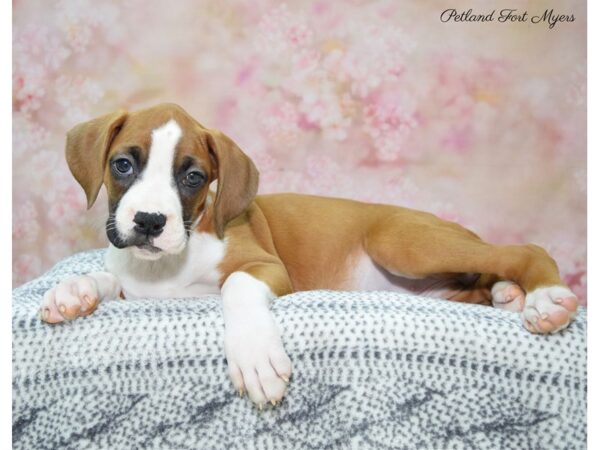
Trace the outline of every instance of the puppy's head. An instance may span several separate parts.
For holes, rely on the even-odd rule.
[[[107,187],[109,202],[109,218],[106,225],[107,237],[116,248],[129,248],[139,258],[155,260],[166,254],[178,254],[184,249],[190,233],[205,215],[211,218],[214,232],[222,239],[226,223],[244,211],[255,196],[258,184],[258,173],[253,163],[233,141],[220,132],[204,128],[176,104],[162,104],[155,107],[132,113],[118,111],[78,125],[67,133],[66,158],[71,171],[86,193],[88,208],[92,206],[103,183]],[[218,179],[216,195],[212,201],[208,195],[209,183]]]

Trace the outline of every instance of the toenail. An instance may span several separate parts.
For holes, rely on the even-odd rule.
[[[277,404],[277,401],[273,400],[272,399],[270,403],[274,406],[278,405]]]
[[[289,383],[289,378],[286,376],[282,376],[280,377],[286,384]]]
[[[547,313],[543,313],[545,314],[542,314],[541,318],[544,320],[548,319],[549,315]]]
[[[556,303],[561,304],[563,301],[563,299],[561,298],[557,298],[553,300],[555,304]]]
[[[48,319],[50,312],[48,308],[44,308],[42,315],[42,316],[44,319]]]
[[[66,311],[66,307],[64,305],[60,305],[59,307],[59,311],[62,313],[65,313]]]

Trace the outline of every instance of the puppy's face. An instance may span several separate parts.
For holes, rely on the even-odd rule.
[[[190,232],[204,213],[209,184],[216,176],[216,164],[210,157],[207,141],[207,132],[183,115],[172,117],[163,109],[149,113],[132,114],[125,122],[113,141],[108,156],[104,177],[109,199],[109,218],[107,222],[107,236],[114,246],[120,248],[131,247],[134,254],[140,258],[153,259],[159,258],[162,253],[175,254],[183,250]]]
[[[226,223],[246,209],[257,191],[258,174],[253,164],[233,142],[221,133],[204,128],[177,105],[164,104],[134,113],[117,112],[79,125],[69,132],[67,139],[67,160],[72,172],[87,193],[89,207],[93,203],[102,183],[107,187],[109,202],[109,217],[106,224],[107,239],[117,248],[129,249],[137,258],[155,260],[166,254],[178,254],[185,248],[188,238],[203,217],[208,216],[215,233],[222,237]],[[216,197],[211,202],[208,193],[210,182],[219,179]]]

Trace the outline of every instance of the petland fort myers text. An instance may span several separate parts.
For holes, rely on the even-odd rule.
[[[517,9],[512,9],[492,10],[491,12],[479,13],[474,13],[472,9],[461,11],[451,8],[443,11],[440,16],[441,22],[488,22],[511,23],[521,23],[546,24],[549,29],[553,29],[558,23],[567,23],[575,21],[575,16],[571,14],[556,13],[553,9],[547,9],[542,13],[531,14],[527,11],[521,11]]]

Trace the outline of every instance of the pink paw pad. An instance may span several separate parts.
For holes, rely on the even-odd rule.
[[[494,284],[491,291],[492,295],[492,302],[494,307],[510,311],[517,312],[522,311],[525,304],[525,293],[518,284],[510,281],[501,281]]]
[[[568,288],[561,286],[556,286],[547,288],[539,288],[527,295],[526,300],[526,304],[522,315],[524,325],[530,332],[544,334],[557,332],[567,327],[575,316],[578,304],[577,298]]]

